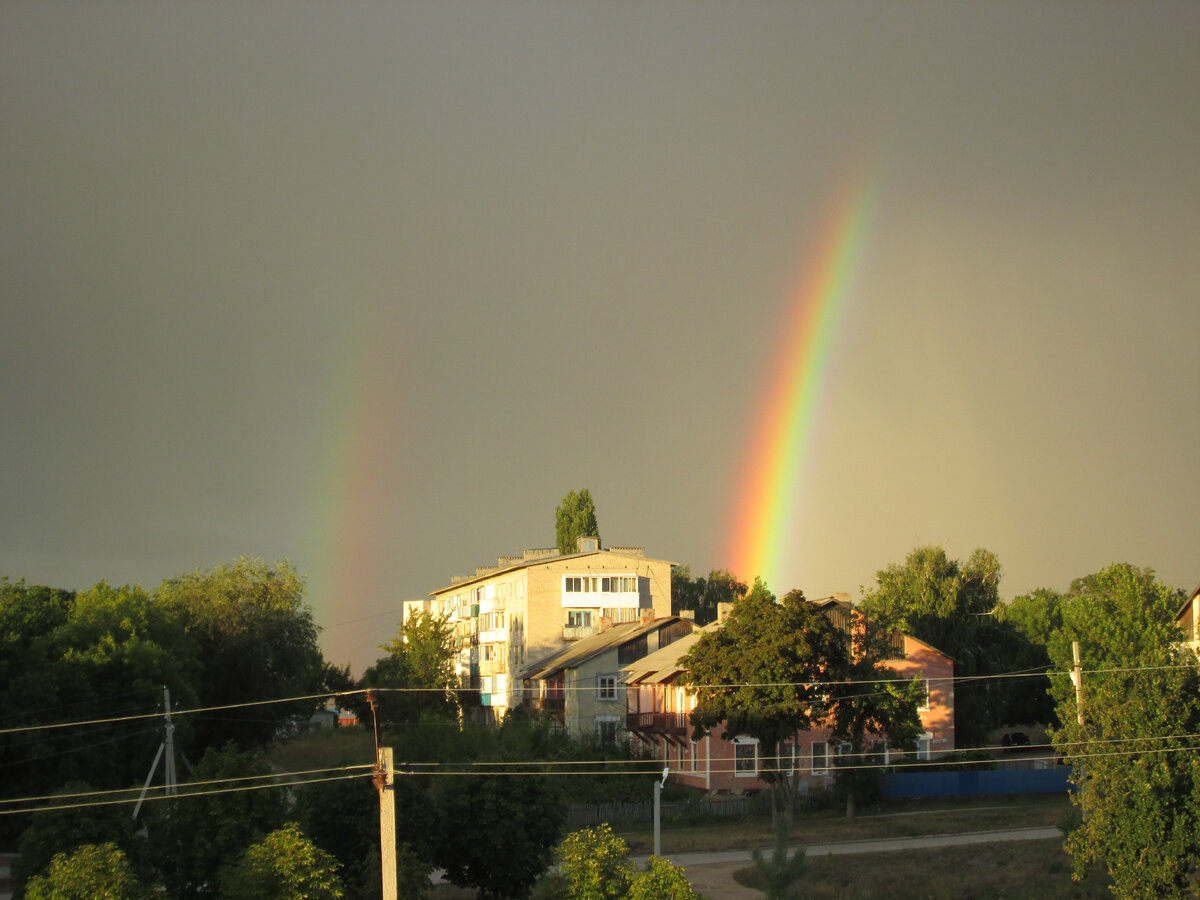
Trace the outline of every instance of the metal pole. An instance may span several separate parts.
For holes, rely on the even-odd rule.
[[[655,782],[654,786],[653,809],[654,819],[653,838],[654,856],[661,857],[661,829],[660,825],[661,795],[662,786],[661,782]]]
[[[661,857],[661,792],[669,773],[669,767],[664,767],[661,780],[655,783],[654,790],[653,814],[654,816],[654,856]]]

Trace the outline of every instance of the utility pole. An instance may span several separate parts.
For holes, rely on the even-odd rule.
[[[169,690],[164,684],[163,688],[164,700],[164,738],[160,745],[153,761],[149,772],[133,811],[132,818],[136,820],[150,784],[157,769],[158,764],[165,754],[166,758],[164,771],[165,795],[172,796],[176,794],[176,773],[173,749],[173,733],[174,727],[171,721],[171,710]]]
[[[1084,723],[1081,656],[1080,645],[1078,641],[1072,641],[1073,664],[1071,678],[1075,688],[1077,712],[1077,722],[1081,727],[1080,737],[1083,738],[1082,729]],[[1080,783],[1079,787],[1081,794],[1086,790],[1087,777],[1086,772],[1086,762],[1080,762]],[[1087,818],[1087,805],[1080,804],[1082,818]]]
[[[369,689],[365,697],[371,706],[376,753],[376,758],[373,773],[373,782],[379,793],[381,870],[382,874],[382,900],[398,900],[395,818],[394,767],[393,747],[379,747],[379,729],[375,690]]]
[[[379,792],[381,860],[382,876],[382,900],[398,900],[397,873],[393,747],[379,748],[374,781]]]

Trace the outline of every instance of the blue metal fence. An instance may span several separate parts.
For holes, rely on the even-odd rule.
[[[1069,791],[1073,789],[1068,779],[1072,769],[1068,765],[1039,769],[1014,769],[936,772],[895,772],[884,776],[880,791],[882,796],[890,798],[909,798],[1013,794],[1056,793]]]

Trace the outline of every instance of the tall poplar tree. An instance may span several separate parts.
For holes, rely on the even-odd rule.
[[[577,538],[590,536],[599,539],[600,535],[594,502],[588,489],[584,488],[579,491],[570,490],[556,510],[556,544],[561,554],[565,555],[577,552]]]

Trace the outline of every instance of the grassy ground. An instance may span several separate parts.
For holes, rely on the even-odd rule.
[[[1056,839],[811,859],[802,878],[802,896],[816,900],[986,900],[1098,900],[1111,897],[1104,874],[1097,871],[1081,882],[1071,880],[1072,862]],[[846,822],[839,811],[819,811],[798,815],[792,843],[806,844],[1061,824],[1070,814],[1070,803],[1064,796],[985,799],[895,802],[862,812],[855,823]],[[664,854],[764,847],[772,843],[770,817],[698,824],[662,823]],[[652,828],[648,826],[624,827],[620,832],[635,855],[649,853],[652,848]],[[745,887],[746,897],[761,896],[756,870],[747,866],[734,874],[735,881]],[[474,894],[445,884],[430,895],[437,900],[457,900]]]
[[[1103,872],[1096,872],[1080,883],[1071,879],[1071,860],[1057,840],[1029,841],[815,859],[810,861],[802,878],[803,896],[815,900],[867,900],[980,900],[998,898],[1009,900],[1098,900],[1111,897]],[[750,889],[761,889],[757,871],[748,867],[734,874],[734,880]]]

